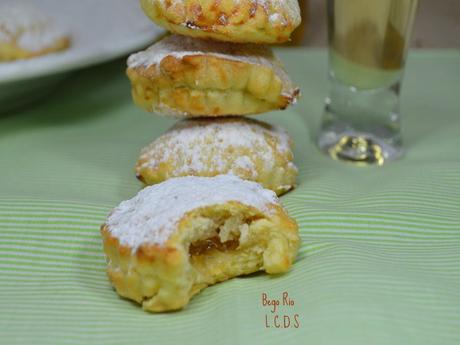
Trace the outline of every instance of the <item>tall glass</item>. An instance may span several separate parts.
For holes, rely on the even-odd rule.
[[[403,73],[417,6],[419,0],[328,0],[329,51],[330,69],[330,92],[327,98],[318,140],[319,147],[334,158],[364,164],[374,164],[381,165],[386,161],[398,158],[402,155],[401,120],[400,109],[400,92]]]

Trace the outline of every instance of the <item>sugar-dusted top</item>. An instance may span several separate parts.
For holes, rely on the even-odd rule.
[[[174,175],[186,175],[208,170],[222,174],[231,172],[237,174],[238,169],[243,169],[249,171],[254,179],[258,174],[255,161],[263,161],[267,169],[271,169],[275,161],[276,152],[287,154],[291,153],[290,139],[286,130],[278,126],[273,126],[266,123],[242,117],[230,117],[215,119],[195,119],[181,121],[165,134],[156,140],[142,151],[141,158],[144,162],[139,168],[156,168],[162,164],[171,160],[180,160],[181,164],[175,168]],[[235,154],[241,156],[234,160]],[[230,165],[232,170],[228,170]]]
[[[301,15],[298,0],[255,0],[259,5],[263,6],[267,13],[269,13],[269,21],[274,25],[286,25],[286,20],[290,20],[296,25],[300,24],[301,19]],[[236,0],[237,3],[241,0]],[[269,10],[271,7],[271,11]]]
[[[269,212],[269,205],[280,203],[274,192],[265,189],[257,183],[246,181],[231,175],[221,175],[213,178],[188,176],[168,180],[160,184],[148,187],[139,192],[134,198],[123,202],[111,212],[106,223],[112,235],[118,239],[122,245],[130,246],[134,252],[143,244],[164,244],[177,228],[178,223],[185,214],[198,208],[236,201],[242,204],[256,208],[264,212]]]
[[[55,21],[31,4],[7,2],[0,5],[0,42],[14,42],[20,47],[27,50],[36,51],[47,48],[57,40],[66,36],[68,34],[64,30],[56,25]]]
[[[147,67],[160,64],[162,60],[168,56],[173,56],[181,60],[184,56],[202,55],[209,55],[219,57],[224,59],[262,65],[266,65],[271,67],[280,65],[279,61],[268,47],[260,45],[248,44],[243,44],[205,40],[178,35],[171,35],[153,45],[146,50],[131,55],[128,59],[128,67],[134,68],[141,66]]]

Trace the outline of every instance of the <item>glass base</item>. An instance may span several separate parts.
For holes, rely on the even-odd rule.
[[[396,145],[391,145],[384,141],[376,137],[371,136],[368,134],[348,132],[348,133],[322,132],[318,140],[318,145],[320,149],[336,160],[341,160],[363,166],[370,165],[376,165],[381,166],[386,162],[400,158],[403,154],[403,150],[400,144]]]
[[[402,147],[401,130],[399,108],[399,83],[375,89],[358,89],[352,86],[342,84],[331,75],[331,88],[329,96],[326,100],[325,110],[323,114],[321,128],[318,138],[318,146],[333,158],[363,165],[382,165],[386,162],[400,158],[403,152]]]

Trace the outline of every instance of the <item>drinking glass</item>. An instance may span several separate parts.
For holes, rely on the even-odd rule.
[[[399,158],[403,154],[401,130],[400,97],[401,84],[417,6],[419,0],[328,0],[329,58],[329,70],[330,88],[329,95],[326,99],[320,132],[317,140],[319,147],[333,158],[363,164],[374,164],[381,165],[387,161]]]

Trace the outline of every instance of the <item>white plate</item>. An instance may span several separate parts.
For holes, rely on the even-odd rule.
[[[42,83],[43,89],[47,85],[53,84],[65,72],[107,61],[142,48],[155,40],[164,31],[152,23],[143,13],[140,8],[138,0],[29,0],[21,2],[31,3],[55,19],[71,33],[72,43],[70,48],[63,52],[26,60],[0,63],[0,110],[15,107],[18,101],[25,103],[29,101],[28,95],[38,96],[35,92]],[[0,0],[7,2],[12,2],[12,0]]]

